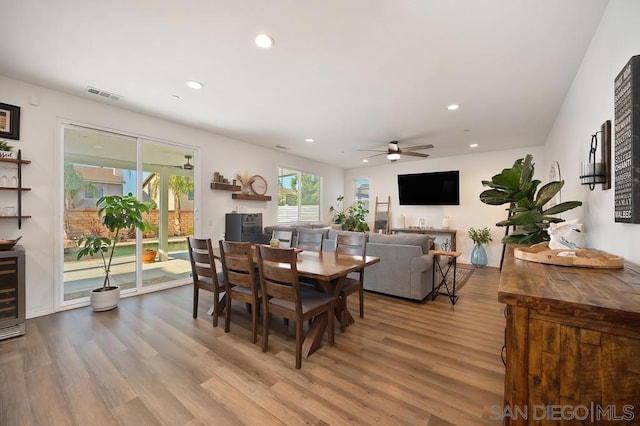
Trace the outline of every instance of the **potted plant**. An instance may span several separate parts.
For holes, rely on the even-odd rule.
[[[148,247],[143,250],[142,257],[142,262],[145,263],[154,263],[156,258],[157,252],[157,250],[153,248],[149,247]]]
[[[486,227],[481,229],[476,229],[472,227],[468,232],[469,237],[475,244],[471,254],[471,263],[476,267],[482,267],[486,266],[487,262],[487,256],[483,244],[487,244],[492,241],[490,230]]]
[[[102,287],[93,290],[90,294],[90,301],[93,311],[103,311],[115,308],[120,300],[120,287],[110,285],[111,266],[116,245],[120,240],[122,231],[133,229],[144,230],[146,225],[142,218],[142,214],[149,211],[150,207],[148,203],[139,201],[130,193],[122,196],[116,195],[101,197],[96,203],[98,214],[102,224],[110,231],[110,236],[104,237],[99,235],[82,237],[79,242],[80,249],[77,255],[77,261],[86,256],[100,255],[103,263],[104,279]]]
[[[333,216],[333,223],[341,225],[343,230],[351,231],[364,232],[369,231],[369,226],[366,220],[366,216],[369,212],[362,201],[357,201],[346,208],[343,207],[344,196],[340,195],[337,199],[338,203],[338,207],[330,206],[330,212]]]
[[[504,244],[510,243],[530,245],[551,240],[547,230],[550,223],[563,222],[564,219],[552,216],[582,205],[581,201],[569,201],[558,204],[546,209],[545,204],[551,200],[563,187],[565,181],[552,181],[537,189],[541,181],[533,179],[534,171],[534,165],[532,156],[528,155],[523,159],[518,159],[510,169],[503,169],[501,173],[496,175],[489,181],[482,181],[483,185],[492,188],[482,192],[479,199],[486,204],[495,205],[509,204],[509,212],[508,219],[497,223],[496,226],[511,226],[515,229],[501,240]]]

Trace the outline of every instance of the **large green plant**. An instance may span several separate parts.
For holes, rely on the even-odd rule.
[[[333,223],[341,225],[343,230],[362,232],[366,232],[369,231],[369,226],[366,220],[366,216],[369,212],[362,201],[357,201],[346,208],[343,207],[344,196],[340,195],[337,199],[338,207],[330,206],[330,212],[333,216]]]
[[[134,228],[144,230],[147,226],[143,219],[142,214],[149,211],[150,207],[149,203],[139,201],[131,193],[121,196],[117,195],[101,197],[95,204],[99,208],[98,213],[102,223],[111,233],[111,237],[91,236],[86,236],[80,239],[79,243],[81,247],[77,255],[77,261],[86,256],[92,256],[99,253],[103,262],[103,267],[105,275],[102,291],[106,291],[109,285],[110,270],[116,244],[120,241],[121,231]],[[108,258],[104,255],[109,251]]]
[[[479,199],[486,204],[495,205],[509,204],[509,215],[508,219],[497,223],[496,226],[513,226],[515,230],[503,238],[502,243],[513,243],[529,245],[550,240],[547,230],[550,223],[563,222],[564,219],[551,216],[582,205],[581,201],[567,201],[545,209],[545,205],[562,189],[565,181],[555,181],[547,183],[538,189],[541,181],[533,179],[534,171],[534,165],[532,156],[528,155],[523,159],[518,159],[510,169],[503,169],[501,173],[492,177],[491,181],[482,181],[483,185],[492,188],[482,192]]]

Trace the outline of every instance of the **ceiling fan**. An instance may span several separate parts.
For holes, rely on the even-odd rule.
[[[182,165],[158,164],[160,163],[145,163],[152,166],[167,167],[186,170],[192,170],[194,169],[194,165],[190,162],[193,157],[192,155],[184,155],[185,160],[186,158],[186,163]]]
[[[417,152],[421,150],[434,148],[435,147],[431,144],[416,146],[405,148],[400,148],[398,141],[389,141],[388,147],[386,151],[376,150],[358,150],[361,151],[365,151],[380,152],[378,153],[364,158],[367,159],[386,154],[386,158],[393,162],[397,161],[403,155],[426,158],[430,155],[428,154]]]

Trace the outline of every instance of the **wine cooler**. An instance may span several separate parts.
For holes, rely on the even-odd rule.
[[[0,251],[0,340],[22,335],[25,334],[25,262],[24,251],[21,246],[15,246],[12,250]]]

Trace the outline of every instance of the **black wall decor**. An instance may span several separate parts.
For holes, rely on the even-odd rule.
[[[615,203],[614,212],[615,222],[634,223],[640,223],[640,54],[632,57],[615,79],[614,83],[615,125],[615,152],[614,165],[615,187]]]

